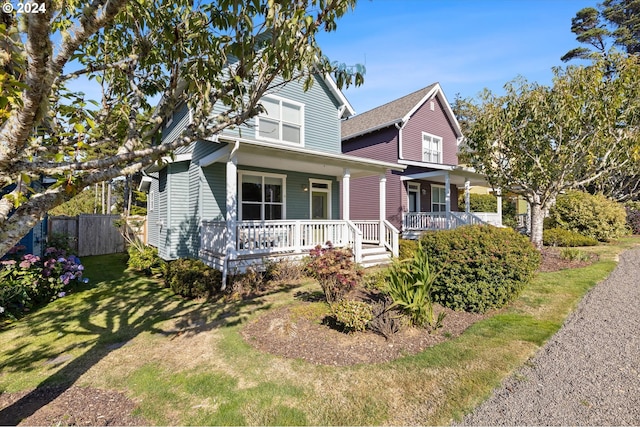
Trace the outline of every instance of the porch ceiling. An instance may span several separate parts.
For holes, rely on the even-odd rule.
[[[293,171],[342,177],[345,169],[349,169],[352,178],[384,174],[389,169],[400,171],[404,170],[405,166],[391,163],[366,159],[340,154],[327,153],[295,147],[291,147],[252,141],[241,141],[237,152],[238,166],[247,166],[271,168],[288,171]]]
[[[401,180],[427,180],[432,182],[444,184],[445,182],[445,176],[448,172],[450,183],[460,187],[464,187],[465,180],[469,180],[471,186],[478,186],[491,187],[485,176],[472,171],[460,168],[460,169],[429,171],[421,172],[403,176]]]

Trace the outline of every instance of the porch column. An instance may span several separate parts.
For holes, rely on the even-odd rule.
[[[384,247],[385,234],[385,228],[383,223],[386,219],[386,175],[382,173],[379,177],[379,216],[380,220],[379,229],[379,245]]]
[[[450,218],[451,206],[450,183],[450,179],[449,172],[445,172],[445,207],[446,219],[448,226],[447,228],[450,228]]]
[[[465,211],[468,215],[470,212],[470,180],[467,178],[465,178],[464,187],[465,207]]]
[[[235,153],[232,153],[227,162],[226,173],[227,171],[227,195],[225,204],[227,212],[225,218],[227,229],[227,243],[225,249],[224,265],[222,273],[222,289],[226,288],[226,280],[229,260],[236,259],[236,222],[238,218],[238,205],[237,201],[238,197],[238,160]]]
[[[350,169],[345,168],[343,172],[342,181],[342,220],[349,220],[350,218]]]
[[[497,188],[496,190],[497,200],[497,213],[499,224],[495,224],[498,226],[502,226],[502,203],[501,188]]]

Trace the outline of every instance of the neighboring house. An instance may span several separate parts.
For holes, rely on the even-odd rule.
[[[335,246],[352,246],[357,262],[375,262],[371,253],[376,252],[388,259],[388,252],[397,253],[397,231],[386,221],[384,213],[370,221],[359,222],[357,217],[351,216],[348,202],[354,189],[353,179],[372,176],[384,194],[384,176],[390,170],[400,172],[406,167],[398,164],[346,155],[341,152],[340,120],[353,114],[352,108],[331,78],[318,76],[309,92],[302,91],[302,83],[292,82],[265,96],[261,102],[267,111],[242,126],[194,143],[175,152],[173,157],[162,166],[153,166],[147,169],[142,185],[148,192],[148,243],[157,247],[162,259],[199,258],[226,273],[244,270],[248,265],[259,264],[267,257],[300,257],[319,244],[331,241]],[[190,111],[183,105],[165,125],[162,137],[165,142],[175,139],[190,121]],[[366,203],[379,205],[378,190],[370,195]]]
[[[390,170],[386,176],[386,219],[402,231],[404,237],[413,238],[425,230],[453,228],[463,224],[489,222],[501,226],[501,215],[497,213],[481,213],[457,212],[458,189],[467,190],[473,186],[488,186],[485,178],[468,168],[458,165],[458,146],[462,138],[460,127],[439,84],[435,83],[427,87],[361,114],[348,118],[342,122],[342,150],[346,154],[407,166],[404,171]],[[372,206],[366,202],[376,192],[378,181],[374,176],[352,180],[358,191],[350,194],[351,217],[367,219],[378,218],[380,213],[376,206]]]

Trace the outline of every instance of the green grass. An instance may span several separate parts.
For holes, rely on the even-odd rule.
[[[525,363],[559,328],[587,291],[611,272],[618,253],[639,243],[639,238],[627,238],[613,244],[580,249],[599,254],[601,261],[581,269],[539,274],[510,307],[472,326],[461,336],[417,354],[384,364],[343,367],[316,366],[300,360],[285,359],[259,352],[246,343],[240,333],[245,323],[273,307],[295,303],[295,293],[318,291],[317,285],[310,282],[250,301],[227,303],[223,301],[185,301],[174,296],[157,281],[128,272],[121,256],[90,257],[83,260],[93,287],[58,300],[0,331],[0,391],[15,392],[47,384],[70,384],[122,391],[139,402],[139,413],[151,423],[161,425],[312,425],[447,424],[462,417],[485,399],[503,378]],[[321,304],[314,304],[297,313],[302,317],[327,309]]]

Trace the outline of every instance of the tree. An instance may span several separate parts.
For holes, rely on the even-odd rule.
[[[202,3],[185,0],[105,0],[57,2],[42,0],[40,12],[20,15],[3,14],[0,24],[0,66],[4,70],[0,77],[0,187],[15,184],[16,188],[0,200],[0,254],[5,253],[49,210],[74,196],[85,187],[120,176],[131,174],[197,139],[240,125],[261,111],[260,99],[264,94],[289,81],[303,78],[306,88],[313,82],[312,73],[332,73],[339,86],[362,83],[362,71],[330,63],[316,42],[317,32],[335,30],[337,19],[355,6],[355,0],[224,0]],[[193,113],[191,123],[176,140],[161,145],[152,143],[170,113],[180,104],[187,104]],[[56,178],[57,184],[39,192],[32,183],[43,176]],[[100,102],[94,102],[92,95],[73,88],[73,81],[80,81],[84,91],[95,90]]]
[[[630,55],[638,55],[640,51],[640,0],[604,0],[602,4],[598,4],[598,9],[591,7],[581,9],[572,20],[571,30],[576,36],[577,41],[591,47],[580,47],[572,49],[561,58],[564,62],[575,59],[583,59],[594,60],[607,59],[612,46],[620,47],[626,53]]]
[[[615,62],[616,76],[607,76],[609,69],[604,60],[587,67],[570,66],[565,69],[556,68],[552,88],[521,79],[507,84],[505,96],[497,96],[488,91],[483,94],[479,106],[468,100],[458,102],[456,109],[473,118],[467,125],[463,158],[480,172],[486,174],[492,186],[506,189],[525,198],[531,206],[531,240],[539,249],[542,245],[543,218],[558,194],[568,189],[584,186],[611,175],[612,171],[623,170],[640,160],[640,92],[640,65],[637,58],[611,57]]]

